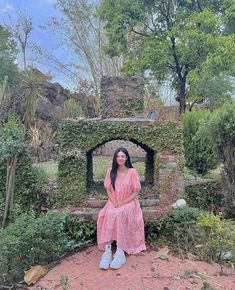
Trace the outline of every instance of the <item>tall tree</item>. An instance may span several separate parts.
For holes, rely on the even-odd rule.
[[[23,67],[25,71],[27,67],[27,56],[26,58],[27,51],[29,44],[29,39],[33,29],[32,19],[24,12],[19,11],[17,18],[15,23],[12,18],[10,18],[11,26],[8,28],[12,30],[12,34],[20,46],[23,58]]]
[[[8,84],[10,88],[15,88],[19,83],[19,73],[17,67],[15,63],[17,54],[16,44],[13,39],[9,30],[6,28],[0,25],[0,84],[3,84],[5,78],[7,77],[8,79]]]
[[[57,0],[57,5],[62,14],[62,19],[54,19],[50,25],[49,29],[54,29],[54,33],[58,33],[58,40],[63,43],[66,50],[72,52],[72,55],[77,55],[77,60],[73,60],[73,64],[70,65],[69,70],[73,69],[82,78],[91,81],[97,96],[99,93],[101,75],[113,75],[115,76],[120,74],[120,68],[122,64],[122,58],[120,57],[111,58],[105,54],[102,47],[107,41],[104,33],[103,26],[100,19],[96,13],[97,5],[97,1],[79,0]]]
[[[139,71],[151,73],[160,81],[165,80],[169,80],[177,93],[176,99],[180,105],[180,113],[184,112],[186,108],[186,101],[188,89],[192,88],[201,76],[205,74],[211,77],[217,76],[221,73],[226,74],[234,74],[235,52],[235,38],[234,34],[224,33],[224,29],[228,23],[224,15],[230,11],[229,8],[232,4],[232,0],[209,0],[211,1],[197,0],[182,1],[174,0],[151,0],[147,1],[139,0],[101,0],[100,14],[104,22],[109,43],[106,49],[110,56],[116,56],[122,54],[126,54],[126,60],[123,68],[124,72],[131,75]]]

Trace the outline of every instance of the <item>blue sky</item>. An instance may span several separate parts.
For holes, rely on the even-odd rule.
[[[48,23],[53,16],[57,18],[61,16],[60,12],[55,5],[57,0],[0,0],[0,24],[8,24],[9,20],[9,14],[14,20],[19,10],[24,12],[32,18],[34,28],[31,37],[31,42],[35,43],[41,48],[45,51],[54,55],[61,60],[65,57],[65,53],[55,37],[45,29],[41,29],[40,26]],[[37,64],[38,68],[45,73],[49,72],[54,76],[53,82],[59,82],[63,85],[69,87],[68,83],[66,83],[65,76],[54,69],[50,65],[50,67],[45,64]]]

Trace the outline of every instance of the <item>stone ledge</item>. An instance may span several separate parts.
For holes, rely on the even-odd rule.
[[[87,199],[85,203],[85,207],[96,208],[101,208],[106,204],[107,200],[108,199],[102,199],[104,200],[98,199]],[[139,200],[141,207],[152,206],[158,205],[160,203],[159,199],[139,199]]]
[[[66,212],[78,218],[82,218],[88,221],[97,221],[98,213],[99,215],[100,208],[63,208],[59,209],[55,209],[51,211],[54,212]],[[143,217],[145,221],[150,220],[156,220],[162,217],[168,213],[171,209],[169,207],[165,208],[159,207],[161,206],[158,206],[154,207],[146,207],[142,209]]]

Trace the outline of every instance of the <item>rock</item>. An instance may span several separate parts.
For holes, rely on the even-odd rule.
[[[222,260],[230,260],[232,256],[232,252],[230,251],[226,251],[228,252],[217,253],[217,255],[216,256]]]
[[[168,260],[170,258],[166,255],[162,254],[159,256],[159,259],[164,260]]]
[[[40,99],[37,105],[36,113],[38,117],[39,117],[43,120],[49,120],[53,119],[54,113],[52,104],[47,98],[44,98]]]
[[[181,208],[185,207],[187,204],[185,200],[183,199],[179,199],[174,203],[173,202],[172,206],[174,209]]]

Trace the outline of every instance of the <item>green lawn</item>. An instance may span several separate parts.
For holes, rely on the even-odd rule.
[[[108,168],[111,168],[112,164],[112,157],[97,156],[93,156],[93,168],[94,180],[103,180],[107,171]],[[38,163],[36,163],[33,165],[39,167],[45,170],[47,174],[49,179],[54,180],[58,179],[57,178],[58,168],[58,162],[52,161],[48,162]],[[139,173],[139,175],[144,176],[145,166],[146,165],[142,162],[136,162],[132,165],[136,168]]]
[[[104,179],[108,168],[111,168],[112,164],[112,157],[96,156],[94,156],[93,159],[93,168],[94,180],[102,180]],[[145,170],[145,166],[144,162],[135,162],[133,165],[133,167],[135,167],[139,173],[139,175],[144,176]]]

